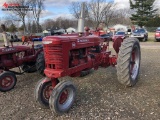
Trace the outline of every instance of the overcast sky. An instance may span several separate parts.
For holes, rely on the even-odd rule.
[[[43,12],[42,16],[42,20],[45,19],[49,18],[53,19],[56,18],[60,16],[68,18],[70,18],[73,16],[70,13],[69,9],[68,9],[71,2],[82,1],[91,1],[89,0],[45,0],[45,10]],[[121,8],[127,8],[125,7],[129,8],[129,0],[106,0],[109,1],[114,1],[112,2],[117,3],[118,7]],[[0,16],[1,18],[5,16],[7,12],[5,12],[1,10],[3,5],[6,1],[6,4],[8,0],[0,0]],[[156,5],[160,6],[160,0],[156,0]]]

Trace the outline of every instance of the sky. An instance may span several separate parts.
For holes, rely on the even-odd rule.
[[[69,9],[69,4],[70,6],[71,2],[81,1],[79,2],[84,1],[91,1],[89,0],[45,0],[44,2],[45,10],[44,10],[42,15],[41,18],[42,21],[48,18],[53,19],[57,18],[61,16],[61,17],[72,18],[72,14],[71,16]],[[110,1],[112,1],[117,4],[118,8],[129,8],[129,0],[105,0],[109,2]],[[1,10],[4,7],[2,7],[5,2],[6,2],[7,4],[8,0],[0,0],[0,18],[2,19],[5,15],[6,17],[7,12],[5,12]],[[160,6],[160,0],[156,0],[155,4],[158,6]]]

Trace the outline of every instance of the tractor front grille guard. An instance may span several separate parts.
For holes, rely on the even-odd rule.
[[[63,56],[62,52],[63,54],[62,49],[62,45],[60,45],[46,44],[48,45],[44,45],[44,51],[46,66],[46,68],[55,69],[62,69],[63,67]]]

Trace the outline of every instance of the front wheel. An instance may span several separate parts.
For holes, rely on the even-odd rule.
[[[0,76],[0,90],[1,92],[5,92],[9,91],[14,88],[15,84],[16,86],[17,79],[14,73],[7,71],[5,71],[1,73]]]
[[[55,86],[52,85],[52,81],[48,80],[48,78],[44,78],[40,80],[37,84],[34,91],[34,97],[36,102],[43,108],[49,108],[49,99],[53,89],[54,89]],[[57,79],[55,79],[55,84],[56,86],[59,82],[59,80]]]
[[[118,53],[117,67],[117,71],[118,81],[122,84],[126,86],[133,86],[137,83],[138,79],[139,72],[140,66],[141,54],[139,42],[136,38],[128,38],[124,40],[120,48],[119,55]]]
[[[76,94],[76,88],[72,83],[71,81],[62,81],[64,82],[60,82],[55,88],[52,92],[52,93],[49,100],[49,104],[51,111],[57,114],[62,114],[68,111],[69,111],[69,110],[72,106],[74,102]]]

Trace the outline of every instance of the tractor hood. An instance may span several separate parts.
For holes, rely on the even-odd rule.
[[[12,47],[7,48],[5,47],[0,47],[0,55],[6,54],[19,52],[28,50],[29,49],[31,48],[27,46],[14,46]]]
[[[48,44],[52,45],[50,44],[57,45],[61,45],[59,44],[67,45],[72,49],[76,48],[74,49],[76,49],[85,47],[99,45],[100,42],[102,42],[102,38],[101,40],[98,36],[93,35],[89,35],[89,36],[80,37],[76,36],[48,36],[44,38],[43,39],[42,43],[45,45],[50,45]]]

